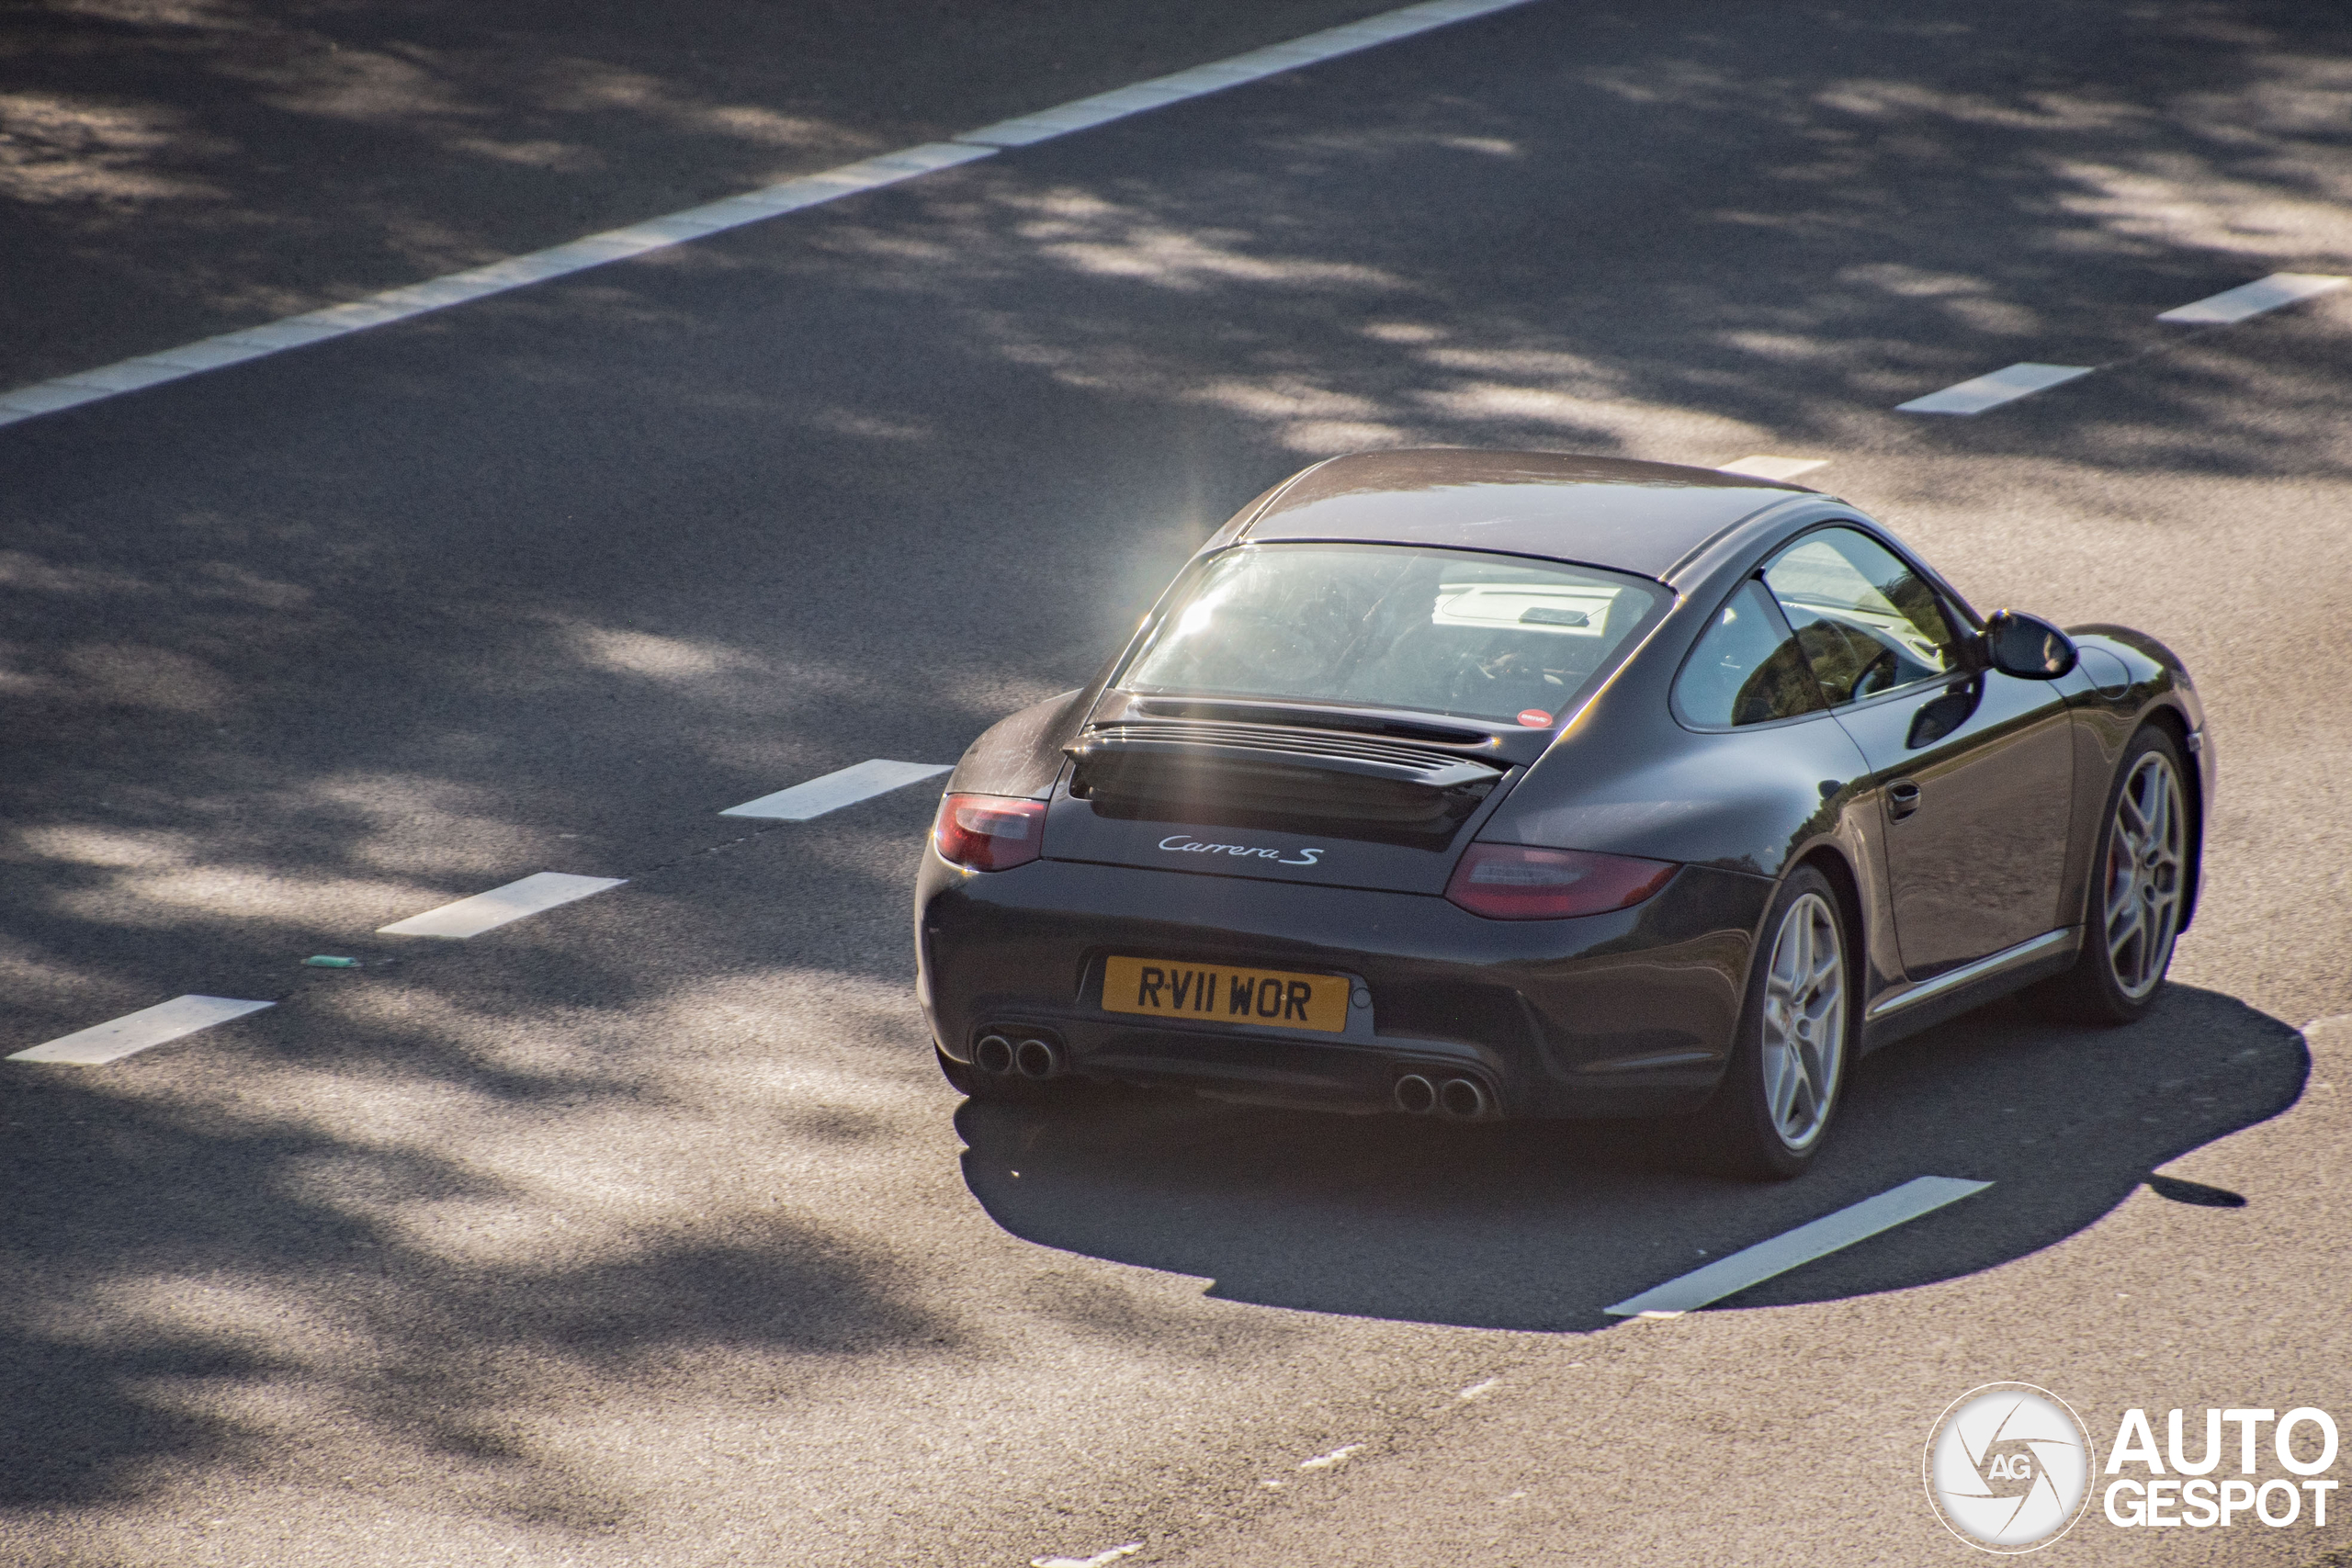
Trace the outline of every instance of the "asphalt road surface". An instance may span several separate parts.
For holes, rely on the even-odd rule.
[[[1883,1564],[1968,1562],[1920,1495],[1920,1450],[1937,1414],[1996,1379],[2061,1393],[2102,1453],[2126,1407],[2352,1407],[2343,1261],[2352,1245],[2352,290],[2227,327],[2159,323],[2157,312],[2277,271],[2352,274],[2352,23],[2297,4],[1608,6],[1543,1],[584,274],[0,429],[0,1054],[189,993],[276,1001],[270,1009],[103,1066],[0,1065],[7,1210],[0,1221],[0,1562],[61,1565]],[[1083,679],[1184,554],[1231,508],[1315,457],[1370,445],[1531,446],[1717,465],[1755,453],[1827,460],[1812,475],[1904,533],[1982,606],[2123,623],[2172,644],[2197,671],[2220,750],[2207,895],[2159,1010],[2120,1031],[2059,1030],[1998,1006],[1869,1058],[1830,1148],[1805,1179],[1776,1188],[1704,1175],[1670,1125],[1449,1129],[1106,1094],[1040,1110],[961,1105],[932,1063],[910,987],[908,893],[933,792],[921,784],[804,823],[739,820],[728,806],[875,757],[946,763],[989,721]],[[677,179],[676,205],[961,126],[854,85],[902,63],[974,122],[1119,83],[1116,26],[1145,6],[1084,10],[1085,81],[1057,87],[1048,53],[958,43],[970,23],[859,35],[848,85],[818,71],[854,137]],[[25,269],[4,309],[20,380],[143,352],[259,317],[209,284],[173,297],[171,249],[142,229],[113,285]],[[1925,1173],[1995,1184],[1979,1195],[1722,1303],[1667,1320],[1601,1308],[1706,1261]],[[266,279],[288,310],[666,209],[638,203],[557,225],[549,204],[503,230],[478,195],[451,198],[447,250],[402,273],[346,223],[347,249]],[[2351,1501],[2321,1527],[2121,1529],[2093,1513],[2037,1562],[2306,1564],[2352,1541]],[[627,884],[460,942],[378,935],[378,927],[540,871]],[[1216,13],[1195,35],[1133,27],[1136,74],[1199,62],[1370,8]],[[2019,360],[2099,368],[1973,420],[1891,412],[1894,403]],[[220,32],[232,6],[95,3],[73,15]],[[273,156],[374,156],[366,121],[304,145],[278,124]],[[183,237],[189,279],[227,277],[251,258],[212,234]],[[695,135],[606,153],[631,170],[700,155]],[[86,59],[90,102],[138,96]]]
[[[650,11],[628,0],[402,0],[399,5],[322,6],[300,0],[9,0],[0,26],[0,300],[40,305],[9,310],[0,343],[0,387],[13,387],[534,249],[1380,12],[1382,0],[1272,0],[1167,6],[1061,0],[699,0]]]

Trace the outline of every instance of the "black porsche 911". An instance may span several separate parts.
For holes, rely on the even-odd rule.
[[[1079,1077],[1329,1108],[1467,1119],[1702,1114],[1725,1160],[1759,1178],[1796,1175],[1816,1154],[1855,1055],[2024,987],[2073,1019],[2128,1022],[2150,1006],[2194,908],[2214,761],[2188,671],[2160,642],[2118,626],[2060,628],[2009,611],[1984,618],[1879,524],[1826,493],[1708,469],[1548,454],[1424,450],[1365,454],[1317,464],[1249,504],[1196,553],[1130,642],[1089,685],[1005,718],[971,747],[948,782],[917,886],[918,987],[948,1079],[973,1097],[1037,1097]]]

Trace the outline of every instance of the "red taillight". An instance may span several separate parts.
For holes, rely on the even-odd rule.
[[[1601,913],[1638,904],[1659,891],[1677,868],[1672,863],[1591,852],[1476,842],[1464,854],[1447,886],[1445,897],[1472,913],[1496,919],[1552,919]]]
[[[933,829],[933,842],[942,858],[973,871],[1005,870],[1037,859],[1041,852],[1046,803],[1037,800],[970,794],[947,794],[943,799]]]

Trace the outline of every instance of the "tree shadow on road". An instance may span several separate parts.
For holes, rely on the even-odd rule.
[[[1714,6],[1668,6],[1637,19],[1535,6],[672,252],[11,427],[0,525],[0,726],[17,744],[0,785],[0,964],[16,986],[3,1043],[31,1043],[196,983],[238,995],[323,929],[353,933],[539,868],[625,876],[707,842],[716,809],[876,753],[944,762],[993,717],[1084,678],[1182,558],[1239,502],[1313,456],[1396,442],[1522,445],[1719,463],[1773,441],[1853,449],[1890,438],[1889,403],[2009,358],[2112,355],[2158,332],[2149,311],[2335,243],[2341,28],[2275,5],[2234,15],[2226,48],[2203,10],[2154,27],[2098,9],[2018,4],[2002,12],[1804,7],[1747,51]],[[2075,488],[2030,499],[2036,559],[2056,500],[2077,520],[2128,508],[2112,479],[2160,470],[2346,472],[2330,342],[2286,365],[2260,325],[2224,335],[2065,441]],[[1917,451],[2016,457],[2082,405],[2043,400],[1982,421],[1904,425]],[[1540,65],[1512,96],[1464,97],[1458,83],[1501,39]],[[1660,197],[1658,149],[1738,148]],[[2093,78],[2058,72],[2089,39],[2120,51]],[[2163,229],[2168,191],[2211,198],[2181,232]],[[2141,78],[2163,85],[2163,113],[2131,104]],[[2134,547],[2177,525],[2130,517]],[[2228,392],[2260,367],[2259,408]]]
[[[2119,1031],[2078,1031],[2044,1026],[2017,1002],[1996,1004],[1859,1063],[1833,1141],[1808,1176],[1788,1184],[1755,1185],[1705,1174],[1690,1122],[1527,1122],[1470,1127],[1223,1106],[1175,1094],[1102,1093],[1044,1108],[967,1104],[958,1122],[967,1140],[967,1182],[998,1223],[1029,1241],[1209,1280],[1216,1296],[1301,1310],[1493,1328],[1579,1332],[1606,1326],[1605,1307],[1743,1247],[1922,1174],[1989,1180],[1992,1190],[1725,1300],[1715,1310],[1825,1300],[1913,1287],[1990,1269],[2059,1242],[2098,1222],[2165,1161],[2275,1115],[2300,1098],[2310,1059],[2299,1032],[2222,995],[2176,986],[2146,1020]]]
[[[531,1439],[540,1388],[740,1345],[837,1363],[956,1334],[944,1287],[874,1240],[863,1191],[805,1228],[733,1207],[574,1257],[553,1235],[514,1256],[420,1244],[397,1223],[443,1199],[523,1208],[449,1149],[583,1094],[639,1095],[616,1162],[663,1142],[650,1062],[737,1026],[690,1014],[676,1036],[530,1066],[514,1039],[667,1008],[696,980],[738,976],[783,1023],[755,1049],[802,1065],[839,1046],[771,977],[797,964],[891,989],[899,1032],[841,1078],[927,1070],[906,989],[904,855],[922,831],[881,805],[762,845],[771,900],[732,925],[711,911],[726,854],[673,869],[741,831],[718,808],[872,754],[942,762],[995,716],[1085,676],[1163,577],[1234,504],[1317,455],[1399,441],[1527,445],[1720,463],[1748,450],[1869,450],[1895,400],[2013,358],[2109,355],[2118,278],[2132,318],[2318,252],[2332,232],[2335,29],[2275,5],[2252,41],[2193,48],[2211,9],[2174,17],[2017,4],[2004,10],[1799,8],[1768,72],[1709,6],[1525,11],[570,280],[9,427],[0,712],[10,1048],[190,989],[306,1000],[238,1027],[263,1043],[212,1078],[157,1053],[108,1077],[12,1068],[5,1297],[10,1435],[37,1457],[0,1467],[9,1499],[71,1506],[186,1487],[286,1449],[242,1398],[303,1388],[359,1450],[463,1456],[450,1510],[595,1529],[630,1503]],[[1068,1251],[1207,1279],[1228,1300],[1416,1322],[1580,1332],[1612,1301],[1918,1173],[1989,1179],[1992,1190],[1724,1303],[1725,1309],[1904,1288],[2000,1264],[2093,1224],[2157,1163],[2291,1104],[2307,1063],[2293,1032],[2227,998],[2179,988],[2140,1027],[2076,1034],[1991,1009],[1861,1064],[1838,1139],[1806,1181],[1762,1190],[1697,1175],[1655,1127],[1410,1127],[1117,1096],[1058,1113],[966,1109],[968,1186],[1007,1231]],[[2123,474],[2347,472],[2334,365],[2267,363],[2283,333],[2254,326],[2063,441],[2083,477],[2066,517],[2115,520]],[[448,1007],[347,1028],[332,1059],[304,1058],[302,1040],[350,1021],[288,980],[295,960],[439,902],[545,868],[635,877],[613,908],[681,909],[708,963],[695,978],[636,962],[647,926],[538,948],[571,915],[401,970]],[[2037,28],[2095,24],[2188,107],[2142,114],[2107,86],[2035,77],[2071,53]],[[2073,393],[1979,423],[1905,434],[1917,451],[2009,457],[2047,449]],[[786,1086],[726,1102],[729,1115],[797,1100],[812,1167],[841,1169],[871,1106]],[[1519,109],[1459,95],[1499,28],[1555,69]],[[313,1116],[235,1113],[241,1072],[309,1094]],[[393,1090],[431,1103],[395,1135],[333,1119]],[[1722,151],[1665,203],[1653,149]],[[2181,192],[2217,197],[2181,231],[2151,218]],[[2276,201],[2289,232],[2240,233],[2232,220]],[[959,1208],[944,1258],[993,1238]],[[2042,562],[2058,523],[2038,513],[2018,558]],[[2272,396],[2254,410],[2230,393],[2260,369]],[[372,1188],[315,1179],[377,1162]]]
[[[364,1470],[367,1489],[408,1506],[423,1493],[459,1512],[530,1520],[561,1531],[602,1529],[632,1513],[643,1499],[563,1454],[538,1416],[575,1400],[679,1382],[703,1359],[731,1355],[789,1392],[787,1371],[944,1341],[951,1330],[910,1295],[897,1262],[803,1216],[731,1213],[693,1229],[648,1224],[616,1247],[527,1191],[514,1190],[464,1160],[379,1145],[236,1107],[130,1099],[67,1069],[10,1083],[9,1224],[0,1249],[0,1411],[6,1412],[0,1509],[124,1500],[172,1486],[274,1485],[290,1468]],[[612,1085],[588,1066],[527,1086],[556,1104]],[[438,1239],[400,1221],[438,1202],[474,1215]],[[523,1121],[507,1134],[562,1146]]]
[[[23,301],[0,348],[2,389],[580,237],[1299,34],[1382,8],[1381,0],[1254,0],[1250,5],[1127,8],[1079,0],[1027,0],[978,8],[881,0],[848,6],[711,0],[650,17],[628,5],[541,6],[507,0],[418,0],[394,7],[325,7],[281,0],[159,4],[13,0],[0,48],[0,202],[10,215],[0,297]]]

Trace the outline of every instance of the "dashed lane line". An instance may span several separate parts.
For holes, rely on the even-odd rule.
[[[721,811],[720,816],[792,821],[808,820],[868,798],[951,772],[953,765],[917,763],[877,759],[867,761]]]
[[[2099,366],[2079,367],[2021,362],[1897,405],[1896,412],[1972,416],[2101,369],[2111,369],[2141,360],[2168,345],[2157,344]],[[2158,314],[2158,321],[2208,327],[2225,326],[2346,287],[2352,279],[2333,275],[2278,273]]]
[[[2158,321],[2194,325],[2225,325],[2346,287],[2352,279],[2338,276],[2290,273],[2278,273],[2158,314]]]
[[[1826,466],[1829,460],[1757,454],[1718,467],[1717,471],[1776,481],[1786,481]]]
[[[1136,1541],[1109,1549],[1083,1559],[1060,1556],[1032,1558],[1031,1568],[1104,1568],[1142,1550],[1143,1542]]]
[[[2021,362],[1896,405],[1899,412],[1971,416],[2091,373],[2096,367]]]
[[[621,886],[627,880],[542,872],[475,896],[467,897],[379,929],[378,934],[458,939],[469,938],[523,918]]]
[[[104,1065],[225,1021],[274,1006],[273,1001],[240,999],[191,994],[184,996],[10,1055],[7,1060],[91,1066]]]
[[[1613,1316],[1671,1316],[1695,1310],[1987,1189],[1992,1183],[1926,1175],[1748,1247],[1604,1309]]]
[[[1343,1446],[1323,1454],[1312,1457],[1299,1463],[1296,1468],[1302,1472],[1323,1470],[1338,1466],[1366,1447],[1364,1443],[1359,1442]]]
[[[515,257],[266,324],[15,389],[0,396],[0,426],[401,320],[631,257],[1024,146],[1532,1],[1528,0],[1428,0],[1394,11],[957,135],[946,141],[922,144]]]
[[[276,1003],[190,995],[12,1054],[8,1060],[100,1066]],[[543,872],[378,929],[378,934],[464,940],[532,915],[624,885],[628,880]],[[720,814],[803,820],[952,770],[949,765],[870,760]],[[358,961],[318,956],[303,961],[315,966],[359,967]]]

